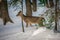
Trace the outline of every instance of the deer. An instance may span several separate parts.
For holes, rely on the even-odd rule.
[[[25,16],[22,11],[19,11],[17,15],[15,16],[19,16],[24,19],[22,20],[25,21],[26,25],[27,28],[29,23],[30,27],[32,23],[37,24],[35,23],[39,24],[42,24],[43,26],[43,22],[40,21],[45,20],[43,17],[39,17],[31,16]]]

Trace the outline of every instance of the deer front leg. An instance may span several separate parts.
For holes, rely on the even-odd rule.
[[[26,23],[26,27],[28,27],[28,23]]]

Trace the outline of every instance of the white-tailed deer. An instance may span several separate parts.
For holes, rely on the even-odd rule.
[[[36,24],[35,23],[40,24],[44,25],[43,24],[42,20],[46,20],[42,17],[38,17],[30,16],[25,16],[22,12],[21,10],[20,12],[17,12],[19,13],[15,16],[21,16],[22,19],[23,17],[23,19],[26,23],[26,27],[27,27],[29,23],[31,25],[32,23]]]

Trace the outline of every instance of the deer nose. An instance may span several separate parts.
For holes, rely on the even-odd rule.
[[[18,16],[18,15],[19,14],[15,15]]]

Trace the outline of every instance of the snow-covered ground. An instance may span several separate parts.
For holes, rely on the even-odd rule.
[[[38,27],[38,26],[33,26],[33,27],[30,26],[26,28],[25,26],[26,26],[24,22],[24,29],[25,29],[25,32],[22,32],[22,25],[21,25],[22,23],[21,23],[21,18],[20,17],[16,17],[16,15],[19,10],[19,9],[18,10],[14,11],[14,9],[12,7],[9,9],[9,14],[14,23],[11,23],[9,22],[6,25],[3,25],[3,22],[2,19],[0,19],[0,40],[60,40],[60,34],[58,33],[54,33],[53,30],[46,29],[46,27],[40,27],[40,28],[36,29],[36,27]],[[43,14],[48,9],[46,7],[38,7],[38,9],[37,12],[33,12],[33,16],[41,16],[39,14]],[[24,9],[24,14],[25,14],[26,10]],[[25,7],[24,7],[25,8]]]
[[[34,28],[36,27],[31,27],[25,28],[25,32],[24,33],[21,31],[21,27],[17,27],[18,25],[15,27],[7,27],[0,29],[1,30],[0,33],[0,40],[60,40],[60,34],[59,33],[55,33],[51,30],[46,29],[45,27],[41,27],[38,29]]]

